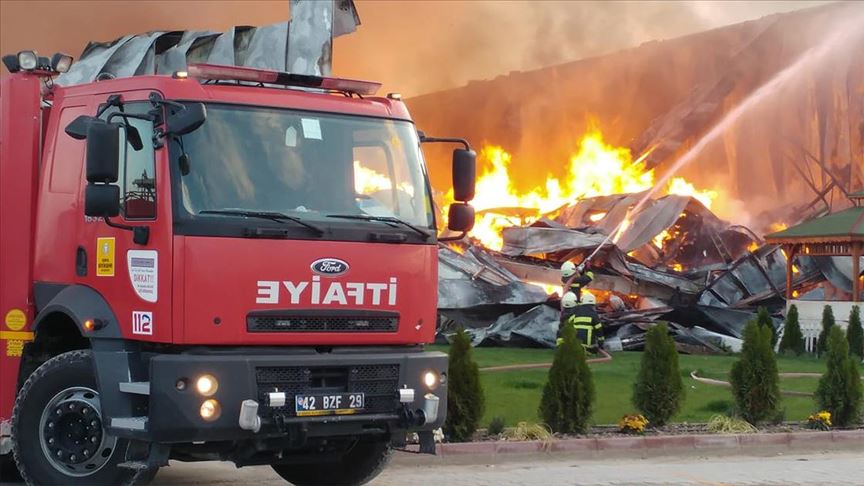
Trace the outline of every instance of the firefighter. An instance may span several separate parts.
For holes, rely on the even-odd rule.
[[[596,299],[591,293],[586,291],[583,296],[582,301],[578,302],[574,293],[568,292],[562,299],[562,323],[559,329],[558,345],[560,345],[563,325],[571,325],[575,328],[577,337],[586,349],[593,352],[598,350],[602,345],[604,341],[603,327],[596,309]],[[568,298],[569,293],[572,297]]]
[[[564,326],[569,324],[568,323],[569,318],[573,316],[576,308],[578,304],[578,300],[576,294],[572,292],[566,292],[562,298],[561,303],[562,306],[561,311],[559,326],[557,334],[556,345],[559,346],[563,343],[563,338],[562,338]]]
[[[577,299],[577,302],[581,302],[583,288],[592,282],[594,278],[593,272],[589,270],[586,271],[585,264],[581,264],[577,267],[573,262],[568,261],[561,265],[562,282],[565,288],[565,292],[570,291],[574,293]]]

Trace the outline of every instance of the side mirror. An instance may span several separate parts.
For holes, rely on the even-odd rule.
[[[92,122],[88,124],[86,135],[87,144],[86,151],[86,180],[90,183],[112,183],[117,181],[119,169],[119,137],[120,125],[101,122]]]
[[[91,124],[96,123],[104,123],[104,121],[96,117],[85,115],[81,115],[67,125],[64,130],[69,136],[77,140],[83,140],[87,138],[88,129]]]
[[[473,229],[475,221],[475,211],[472,205],[462,203],[454,203],[449,206],[448,213],[448,229],[459,232],[467,232]]]
[[[199,128],[206,120],[206,109],[203,103],[191,103],[184,105],[183,109],[169,113],[166,120],[167,132],[172,135],[181,136],[192,132]]]
[[[475,197],[476,164],[476,154],[473,150],[459,149],[453,150],[452,172],[454,199],[457,201],[469,202]],[[472,212],[472,226],[473,224],[473,210]]]
[[[120,206],[119,202],[120,194],[119,186],[108,184],[91,184],[86,185],[85,194],[85,207],[84,212],[86,216],[102,218],[119,216]]]

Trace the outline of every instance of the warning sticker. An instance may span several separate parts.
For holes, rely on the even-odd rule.
[[[145,301],[153,303],[157,302],[158,296],[158,252],[154,250],[129,250],[127,253],[127,265],[131,284],[137,295]]]
[[[311,139],[322,140],[322,136],[320,124],[319,120],[317,119],[302,118],[301,121],[303,132],[304,137],[307,139]]]
[[[8,311],[5,317],[5,324],[7,328],[14,331],[18,331],[22,329],[26,326],[27,320],[25,313],[19,309],[12,309]]]
[[[96,252],[97,256],[96,265],[96,276],[115,276],[115,237],[101,237],[97,239],[97,248]]]

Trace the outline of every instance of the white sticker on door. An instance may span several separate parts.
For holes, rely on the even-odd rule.
[[[130,280],[133,288],[138,296],[145,301],[153,303],[157,302],[158,294],[158,252],[154,250],[129,250],[127,253],[127,264]]]
[[[152,312],[133,311],[132,316],[132,333],[139,335],[153,335],[153,323]]]

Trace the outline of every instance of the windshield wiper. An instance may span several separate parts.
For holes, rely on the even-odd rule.
[[[278,212],[264,211],[258,211],[238,209],[222,209],[220,210],[207,210],[199,211],[198,214],[205,214],[228,215],[265,219],[278,222],[290,221],[305,227],[315,232],[320,236],[324,234],[325,230],[318,226],[307,222],[297,217]]]
[[[391,226],[397,225],[401,225],[410,229],[427,239],[431,236],[429,233],[418,227],[398,218],[390,216],[379,216],[350,214],[328,214],[327,217],[345,219],[351,219],[369,221],[377,221],[387,223],[391,223]]]

